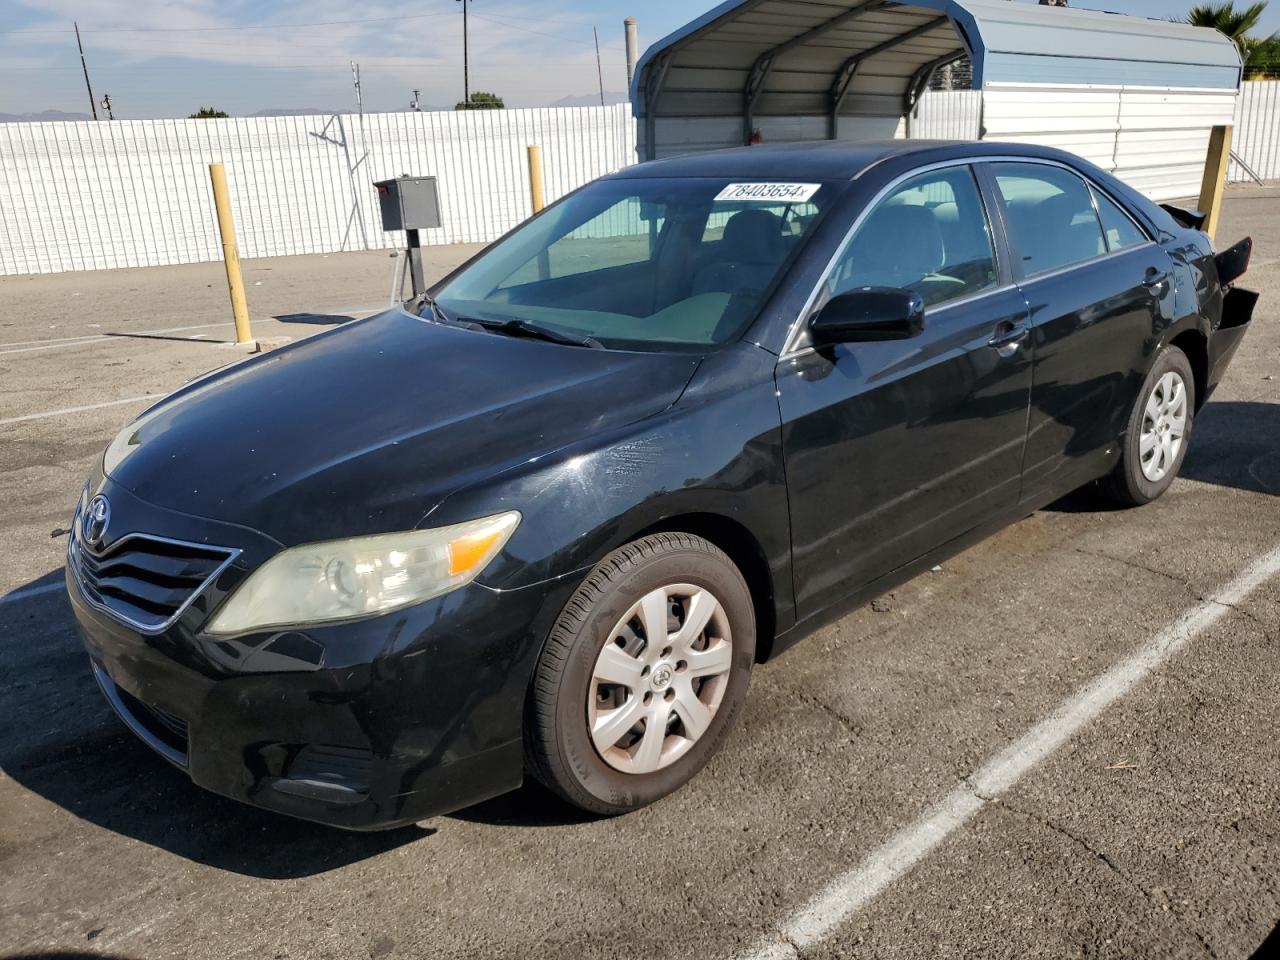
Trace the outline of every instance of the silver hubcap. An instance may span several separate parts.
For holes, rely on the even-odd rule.
[[[1183,444],[1187,425],[1187,391],[1182,377],[1177,372],[1168,372],[1158,380],[1146,403],[1140,435],[1140,457],[1143,474],[1149,481],[1156,482],[1164,478],[1173,467]]]
[[[647,593],[615,625],[596,661],[588,693],[587,720],[593,744],[604,761],[619,771],[635,774],[651,773],[678,760],[706,733],[723,699],[732,662],[732,642],[727,618],[720,602],[706,589],[688,584],[672,584]]]

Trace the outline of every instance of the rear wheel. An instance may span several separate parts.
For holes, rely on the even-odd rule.
[[[525,725],[526,759],[531,772],[548,787],[576,806],[600,814],[619,814],[644,806],[679,788],[696,774],[722,742],[746,693],[755,647],[754,612],[747,584],[728,556],[706,540],[685,533],[652,535],[618,549],[598,565],[567,604],[547,642],[534,673]]]
[[[1103,492],[1116,501],[1129,505],[1143,505],[1162,495],[1172,483],[1184,459],[1193,424],[1195,404],[1194,378],[1188,358],[1178,347],[1166,346],[1159,355],[1145,381],[1128,423],[1121,458],[1112,472],[1101,484]]]

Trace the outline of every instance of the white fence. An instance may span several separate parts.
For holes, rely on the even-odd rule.
[[[55,123],[0,123],[0,275],[172,264],[220,259],[207,164],[225,162],[242,258],[402,246],[402,235],[382,232],[373,182],[406,173],[439,177],[443,227],[422,233],[424,244],[490,241],[530,215],[530,194],[526,153],[529,143],[542,146],[546,198],[550,201],[592,179],[635,161],[634,125],[628,104],[609,107],[320,116],[210,120],[155,120]]]
[[[1280,179],[1280,81],[1259,81],[1245,83],[1236,108],[1235,128],[1233,132],[1233,152],[1262,180]],[[1251,180],[1253,178],[1234,161],[1229,167],[1229,180]]]
[[[207,164],[225,162],[243,258],[400,247],[402,235],[382,232],[372,182],[402,174],[434,174],[440,178],[443,227],[422,234],[426,244],[493,240],[530,214],[526,146],[541,144],[548,201],[594,178],[635,162],[635,129],[628,104],[607,107],[487,111],[232,119],[0,124],[0,275],[184,263],[220,259]],[[1124,176],[1127,162],[1123,115],[1117,108],[1115,126],[1096,131],[1064,105],[1023,111],[1034,128],[1014,130],[998,101],[1009,92],[987,94],[988,136],[1038,140],[1078,151]],[[1280,179],[1280,82],[1247,83],[1236,105],[1235,151],[1261,178]],[[976,139],[984,119],[983,94],[975,91],[928,92],[905,129],[912,138]],[[1196,180],[1204,148],[1171,131],[1144,131],[1140,149],[1179,154],[1179,182]],[[1246,172],[1233,162],[1231,179],[1248,179]]]
[[[915,114],[907,119],[906,133],[913,139],[976,140],[980,135],[982,111],[982,91],[928,91],[921,97]]]

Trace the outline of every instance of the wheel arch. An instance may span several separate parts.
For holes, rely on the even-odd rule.
[[[1198,412],[1207,399],[1209,372],[1208,339],[1198,328],[1186,329],[1170,340],[1169,345],[1179,348],[1187,357],[1193,371],[1195,398],[1194,412]]]
[[[772,651],[778,621],[776,589],[766,554],[758,539],[744,524],[721,514],[699,512],[679,514],[665,518],[636,533],[631,539],[639,539],[650,534],[683,532],[701,537],[725,552],[741,572],[751,593],[757,628],[756,662],[766,662]]]

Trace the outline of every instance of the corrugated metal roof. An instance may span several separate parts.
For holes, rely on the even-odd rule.
[[[827,116],[833,129],[840,116],[902,116],[933,67],[965,53],[973,59],[975,87],[1009,83],[1091,84],[1230,89],[1238,87],[1241,68],[1235,45],[1216,31],[1150,19],[997,0],[728,0],[650,47],[638,65],[631,97],[638,117],[743,117],[745,138],[756,116]]]

